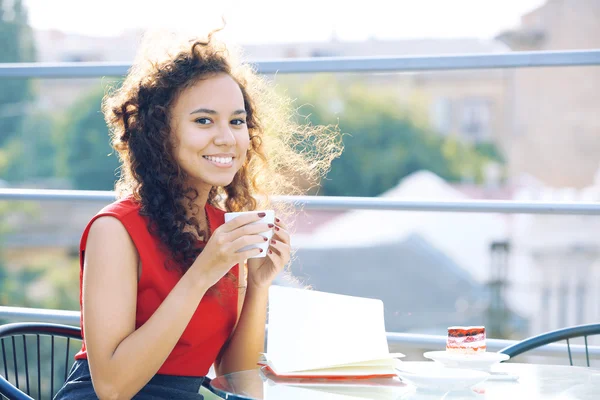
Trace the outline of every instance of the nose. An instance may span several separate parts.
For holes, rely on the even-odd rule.
[[[223,126],[219,129],[217,134],[214,140],[215,145],[220,146],[235,146],[236,142],[235,136],[232,131],[228,123],[227,125]]]

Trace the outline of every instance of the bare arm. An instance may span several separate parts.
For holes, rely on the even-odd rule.
[[[264,350],[265,328],[268,299],[268,288],[257,288],[249,285],[246,293],[240,317],[234,332],[219,358],[215,363],[215,371],[218,376],[238,371],[256,369],[259,356]]]
[[[137,268],[139,260],[136,248],[125,228],[117,219],[110,217],[99,217],[90,228],[84,262],[83,283],[83,306],[85,338],[93,384],[97,395],[102,399],[130,399],[154,376],[169,355],[187,326],[204,294],[213,285],[234,265],[253,255],[259,254],[255,248],[238,254],[237,250],[249,244],[261,242],[264,238],[256,233],[266,230],[266,225],[245,226],[257,220],[259,216],[247,216],[236,221],[225,224],[216,230],[203,251],[150,318],[139,328],[135,330],[135,316],[137,304]]]
[[[89,234],[85,256],[83,283],[83,306],[85,338],[93,384],[100,399],[112,399],[131,398],[155,375],[178,341],[208,287],[194,269],[190,269],[182,278],[148,321],[135,331],[135,320],[137,293],[137,274],[138,256],[134,244],[123,226],[117,219],[110,217],[101,217],[93,223]]]
[[[276,275],[281,271],[290,258],[290,236],[284,223],[277,218],[276,222],[275,233],[266,258],[259,259],[248,259],[248,269],[247,290],[244,297],[240,317],[232,337],[225,346],[215,364],[215,371],[219,375],[256,368],[260,353],[264,352],[265,328],[268,300],[268,289]]]

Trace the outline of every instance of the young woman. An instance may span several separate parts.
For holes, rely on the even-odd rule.
[[[230,52],[210,34],[207,40],[188,41],[161,54],[163,58],[150,57],[147,50],[154,50],[157,42],[147,39],[123,84],[105,99],[103,107],[114,147],[122,161],[121,176],[116,187],[120,199],[101,210],[88,224],[82,236],[80,250],[82,327],[84,342],[66,382],[57,395],[57,399],[161,399],[199,399],[198,389],[212,364],[219,375],[254,368],[263,349],[268,287],[290,259],[290,234],[281,219],[283,209],[269,203],[269,194],[298,194],[295,177],[316,181],[328,168],[331,160],[340,153],[339,138],[335,129],[295,124],[290,101],[278,96],[249,66],[235,62]],[[271,229],[275,231],[265,258],[249,258],[261,253],[258,249],[239,251],[247,245],[267,241],[260,233]],[[269,208],[279,210],[274,224],[255,223],[263,216],[259,211]],[[258,211],[224,223],[225,211]]]

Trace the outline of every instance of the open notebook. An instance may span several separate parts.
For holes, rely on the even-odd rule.
[[[269,321],[267,339],[267,349],[263,362],[275,376],[289,378],[321,378],[336,379],[386,377],[396,376],[394,365],[402,355],[389,353],[385,329],[383,304],[381,300],[341,295],[302,289],[272,286],[269,295]]]

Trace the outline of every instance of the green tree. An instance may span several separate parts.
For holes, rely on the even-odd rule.
[[[0,305],[4,305],[8,304],[8,300],[9,298],[5,288],[7,284],[9,277],[8,278],[9,273],[4,264],[4,261],[2,257],[2,246],[1,246],[4,235],[7,229],[6,218],[8,208],[7,203],[0,203]]]
[[[28,24],[27,12],[21,0],[6,1],[0,0],[0,63],[35,62],[36,54],[32,30]],[[20,132],[21,126],[25,111],[33,97],[30,81],[25,79],[0,79],[0,146],[7,142],[9,138]]]
[[[21,135],[14,137],[4,145],[4,157],[0,161],[0,174],[7,182],[21,182],[54,177],[56,173],[56,159],[58,151],[56,141],[53,135],[54,118],[46,113],[40,112],[29,116],[23,123]]]
[[[78,259],[66,264],[62,256],[50,257],[46,256],[42,261],[34,260],[22,265],[18,264],[8,267],[2,257],[2,251],[3,239],[10,234],[14,227],[9,221],[11,216],[18,220],[24,217],[34,220],[39,217],[39,210],[36,205],[27,202],[23,203],[15,202],[0,202],[0,305],[24,307],[66,309],[77,310],[79,306],[78,288],[79,274]]]
[[[7,217],[15,213],[24,213],[28,215],[33,215],[33,210],[29,205],[15,202],[1,202],[0,205],[0,305],[31,306],[30,302],[27,295],[27,287],[42,275],[42,271],[30,268],[9,269],[5,264],[2,252],[2,246],[5,236],[12,230]]]
[[[322,183],[321,194],[339,196],[376,196],[396,185],[400,179],[419,170],[428,170],[449,181],[457,181],[466,178],[481,182],[484,166],[491,161],[496,161],[501,157],[492,144],[485,145],[482,151],[453,137],[442,136],[424,126],[416,115],[402,107],[391,92],[364,84],[354,77],[327,75],[322,75],[295,85],[293,81],[285,83],[291,93],[297,96],[300,112],[313,124],[337,124],[344,134],[344,153],[333,162],[330,172]]]
[[[64,176],[70,179],[76,189],[85,190],[113,190],[119,165],[117,156],[110,145],[108,129],[100,109],[104,91],[104,87],[99,87],[87,94],[68,109],[61,122],[57,124],[58,131],[56,135],[60,149],[59,170]]]

